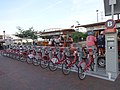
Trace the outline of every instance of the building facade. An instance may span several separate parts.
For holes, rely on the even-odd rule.
[[[42,32],[40,33],[40,37],[44,38],[48,38],[48,39],[54,36],[58,36],[63,35],[61,36],[70,35],[74,32],[76,31],[73,29],[57,29],[56,31],[56,29],[52,31],[48,31]]]

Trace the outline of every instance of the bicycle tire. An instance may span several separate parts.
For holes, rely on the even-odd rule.
[[[32,64],[33,61],[31,60],[33,59],[28,57],[27,59],[27,63],[30,64]]]
[[[81,66],[79,67],[78,68],[78,78],[81,80],[85,79],[86,75],[84,71]]]
[[[66,75],[70,74],[71,68],[72,67],[67,67],[67,62],[64,62],[62,65],[62,72],[65,76]]]
[[[105,57],[100,57],[97,59],[97,63],[98,67],[103,68],[105,68],[106,64],[105,61]]]
[[[56,71],[58,67],[59,66],[51,61],[49,63],[49,67],[50,71]]]
[[[33,65],[36,66],[40,65],[40,61],[38,61],[35,57],[33,60]]]
[[[9,57],[9,53],[7,53],[7,57]]]
[[[8,52],[6,57],[9,57],[10,59],[10,52],[9,54]],[[3,54],[4,54],[4,53],[3,52]]]
[[[16,54],[13,54],[13,55],[12,59],[16,59]]]
[[[94,71],[94,61],[92,61],[90,66],[90,70],[93,71]]]
[[[18,55],[16,56],[16,60],[20,61],[18,60],[20,60],[20,56]]]
[[[17,60],[20,60],[21,62],[25,62],[26,60],[27,59],[22,56],[19,57],[21,58]]]
[[[48,63],[47,60],[41,59],[40,62],[41,69],[42,68],[44,69],[48,67]]]
[[[4,56],[5,52],[4,50],[2,53],[2,56]]]
[[[11,58],[13,59],[13,52],[10,57]]]

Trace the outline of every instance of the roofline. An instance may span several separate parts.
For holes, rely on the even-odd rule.
[[[81,27],[85,27],[85,28],[94,26],[103,25],[106,23],[104,22],[98,22],[100,23],[95,23],[83,25],[77,26],[75,28]],[[120,22],[120,18],[119,20],[115,20],[116,23],[119,23]]]
[[[64,31],[72,31],[70,30],[74,31],[76,30],[69,28],[71,29],[64,29],[52,31],[44,32],[42,32],[42,34],[47,33],[59,32]]]

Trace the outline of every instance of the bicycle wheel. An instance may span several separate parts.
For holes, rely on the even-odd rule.
[[[79,67],[78,68],[78,76],[80,80],[83,80],[84,79],[86,75],[84,71],[81,66]]]
[[[16,60],[20,61],[18,60],[20,60],[20,56],[18,55],[16,56]]]
[[[13,58],[13,53],[12,53],[10,58],[14,59]]]
[[[2,56],[5,56],[5,51],[3,51],[2,54]]]
[[[97,59],[97,63],[99,67],[104,68],[105,68],[106,64],[105,61],[105,57],[100,57]]]
[[[32,58],[27,57],[29,58],[27,58],[27,63],[30,64],[32,64]]]
[[[38,61],[35,57],[33,60],[33,65],[36,66],[40,65],[40,61]]]
[[[92,61],[90,66],[90,70],[93,71],[94,71],[94,62]]]
[[[62,65],[62,72],[64,75],[68,75],[70,73],[71,69],[71,67],[67,67],[67,62],[64,62]]]
[[[10,52],[8,57],[11,58],[11,54]],[[4,54],[3,55],[4,57]]]
[[[16,54],[13,54],[13,55],[12,59],[16,59]]]
[[[20,60],[21,62],[25,62],[26,60],[27,59],[23,56],[20,56]]]
[[[19,60],[20,58],[20,62],[23,58],[24,57],[20,55]]]
[[[57,70],[58,67],[57,64],[56,64],[51,61],[49,63],[49,67],[50,71],[54,71]]]
[[[6,52],[6,57],[9,57],[9,53]],[[3,54],[4,54],[4,53],[3,52]]]
[[[4,52],[5,51],[1,51],[1,55],[3,56]]]
[[[47,60],[41,59],[40,62],[41,69],[42,68],[44,69],[48,67],[48,63]]]

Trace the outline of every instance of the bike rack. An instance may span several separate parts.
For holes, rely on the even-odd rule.
[[[97,53],[95,53],[94,63],[95,65],[94,65],[94,71],[89,71],[85,73],[89,76],[97,77],[97,78],[105,79],[105,80],[109,80],[109,81],[115,81],[115,79],[111,77],[111,75],[109,74],[109,77],[108,74],[106,74],[106,70],[104,68],[99,68],[97,64],[97,58],[98,58]],[[49,56],[51,58],[52,57],[52,50],[54,48],[54,51],[56,49],[56,52],[58,52],[58,56],[60,58],[60,48],[56,48],[56,47],[47,47],[48,51],[51,51],[49,52]],[[43,46],[40,47],[42,53],[42,55],[45,55],[45,50],[44,50],[46,48],[46,46],[45,47]],[[77,67],[74,64],[73,67],[71,69],[72,72],[77,72]],[[68,47],[66,47],[64,49],[66,53],[67,54],[71,53],[69,52],[69,48]],[[15,46],[11,46],[12,48],[17,48],[18,50],[19,46],[18,47],[15,47]],[[61,65],[58,65],[58,68],[60,68],[61,70],[62,66]],[[28,47],[25,47],[28,48]],[[80,47],[81,50],[81,47]],[[78,57],[81,58],[81,57]],[[31,48],[31,47],[30,47]],[[10,48],[9,48],[10,49]],[[80,56],[80,55],[79,56]]]

